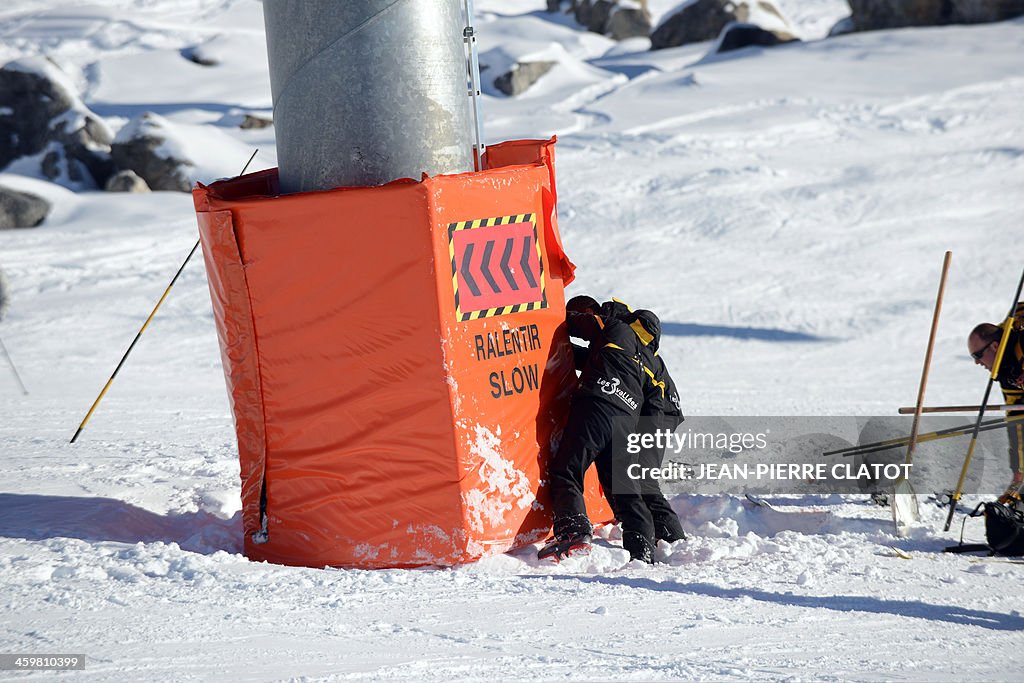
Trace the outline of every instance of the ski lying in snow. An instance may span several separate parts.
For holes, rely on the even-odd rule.
[[[763,507],[771,510],[778,511],[772,504],[765,499],[760,497],[749,494],[745,494],[746,500],[750,502],[759,507]]]
[[[968,561],[973,563],[984,562],[988,562],[1014,564],[1024,564],[1024,559],[1013,559],[1004,557],[992,556],[967,556]],[[939,555],[932,554],[912,555],[908,552],[893,546],[888,546],[895,554],[897,558],[908,560],[919,558],[924,558],[933,560],[938,559]]]
[[[747,494],[745,504],[758,511],[758,516],[761,521],[773,527],[778,531],[789,530],[807,534],[818,534],[828,530],[834,518],[832,512],[825,510],[803,509],[781,509],[762,498]]]
[[[571,557],[589,555],[592,548],[592,543],[584,537],[565,540],[554,539],[548,543],[539,550],[537,555],[538,559],[551,559],[557,563],[564,559]]]
[[[824,510],[798,509],[781,509],[764,498],[750,494],[745,494],[746,500],[758,507],[764,508],[782,514],[798,514],[807,515],[830,516],[831,512]]]

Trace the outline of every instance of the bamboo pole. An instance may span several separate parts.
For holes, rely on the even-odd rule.
[[[927,383],[948,272],[952,255],[952,251],[945,251],[940,280],[919,388],[912,426],[904,464],[911,464],[917,442],[918,432]],[[902,536],[904,530],[910,523],[919,521],[920,518],[916,495],[907,477],[902,476],[894,483],[893,498],[890,506],[898,537]]]

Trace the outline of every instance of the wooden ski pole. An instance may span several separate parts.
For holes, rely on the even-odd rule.
[[[918,435],[918,430],[925,396],[926,386],[943,299],[947,277],[952,255],[952,251],[946,251],[944,258],[940,280],[926,352],[919,388],[918,394],[907,452],[905,459],[905,464],[911,463]]]
[[[947,251],[944,256],[940,280],[919,388],[912,426],[904,464],[911,464],[917,441],[920,421],[930,366],[947,277],[952,255],[952,251]],[[891,505],[894,523],[897,530],[897,535],[901,535],[901,529],[910,523],[920,521],[916,496],[908,478],[901,476],[894,484],[894,499]],[[902,500],[910,502],[904,511],[902,504],[897,503]],[[902,495],[910,498],[901,499]]]
[[[12,360],[2,340],[0,340],[0,348],[5,356],[17,382],[19,385],[23,394],[28,396],[28,392],[20,377]]]
[[[909,443],[909,437],[899,437],[892,439],[823,452],[823,456],[841,455],[845,456],[862,455],[904,446]],[[969,424],[917,435],[919,443],[969,435],[973,430],[975,425]],[[986,431],[1001,428],[1016,422],[1024,421],[1024,415],[1005,417],[983,422],[979,431]]]
[[[78,437],[112,384],[116,376],[143,333],[168,295],[171,289],[199,246],[201,240],[197,240],[186,258],[179,268],[162,295],[124,354],[112,374],[95,400],[71,439],[70,443],[75,443]],[[258,152],[258,147],[250,157],[239,175],[243,175]]]
[[[979,411],[972,437],[958,481],[956,488],[951,497],[950,508],[944,527],[944,531],[948,531],[951,525],[957,505],[962,495],[962,489],[977,442],[977,437],[985,412],[992,387],[997,377],[1005,351],[1014,320],[1014,313],[1024,285],[1024,271],[1021,276],[1006,319],[1003,324],[1003,332]]]
[[[959,406],[928,406],[921,408],[921,413],[945,413],[968,412],[975,413],[980,409],[980,405],[961,405]],[[1001,411],[1024,411],[1024,404],[1001,404],[986,407],[986,412]],[[897,413],[903,415],[914,414],[916,408],[912,406],[908,407],[900,407]]]

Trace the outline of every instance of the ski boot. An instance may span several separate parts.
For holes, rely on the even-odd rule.
[[[1009,504],[1022,499],[1022,490],[1024,490],[1024,473],[1019,472],[1015,472],[1013,479],[1003,494],[999,497],[997,502],[1005,504]]]
[[[623,533],[622,545],[624,549],[630,553],[631,560],[637,560],[649,564],[653,564],[654,546],[652,540],[645,537],[641,534],[636,532],[627,531]]]
[[[556,563],[569,557],[588,555],[592,548],[592,536],[588,534],[570,534],[561,538],[557,537],[548,543],[539,550],[537,555],[538,559],[552,558]]]
[[[557,562],[568,557],[589,554],[592,547],[592,526],[585,514],[577,514],[556,519],[554,523],[554,539],[549,542],[538,551],[538,559],[552,558]]]

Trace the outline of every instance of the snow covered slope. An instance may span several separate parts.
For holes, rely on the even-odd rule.
[[[203,264],[193,259],[75,446],[66,442],[197,237],[190,196],[74,193],[35,178],[0,172],[0,183],[47,196],[55,211],[39,229],[0,232],[0,266],[9,276],[12,302],[0,335],[32,393],[23,397],[5,366],[0,376],[0,652],[85,653],[87,680],[459,679],[1010,680],[1024,666],[1024,566],[940,554],[956,535],[940,532],[944,510],[925,503],[923,523],[905,541],[894,538],[888,513],[855,496],[781,499],[775,512],[732,497],[678,497],[673,501],[692,540],[662,547],[658,566],[629,565],[612,528],[590,557],[555,566],[538,564],[531,548],[451,570],[376,571],[297,569],[249,563],[240,553],[238,466]],[[887,415],[914,401],[943,251],[955,252],[929,387],[929,403],[972,403],[980,399],[985,379],[965,352],[964,335],[978,321],[1000,319],[1021,271],[1024,214],[1024,22],[869,33],[707,58],[708,43],[651,53],[643,39],[616,44],[542,11],[543,0],[477,0],[483,50],[556,55],[561,63],[519,99],[484,97],[488,139],[558,135],[559,213],[566,249],[580,269],[570,292],[612,296],[658,311],[667,327],[663,353],[683,392],[684,411],[699,415]],[[203,127],[211,176],[236,168],[259,146],[253,169],[275,166],[273,130],[238,130],[240,115],[270,110],[260,4],[252,0],[110,0],[79,6],[56,0],[10,0],[0,10],[0,60],[48,53],[72,76],[87,104],[117,127],[142,111],[154,111],[177,125]],[[807,39],[819,38],[846,12],[842,1],[778,2]],[[181,56],[191,48],[219,56],[220,66],[202,67]],[[1006,468],[1001,454],[978,466]]]

